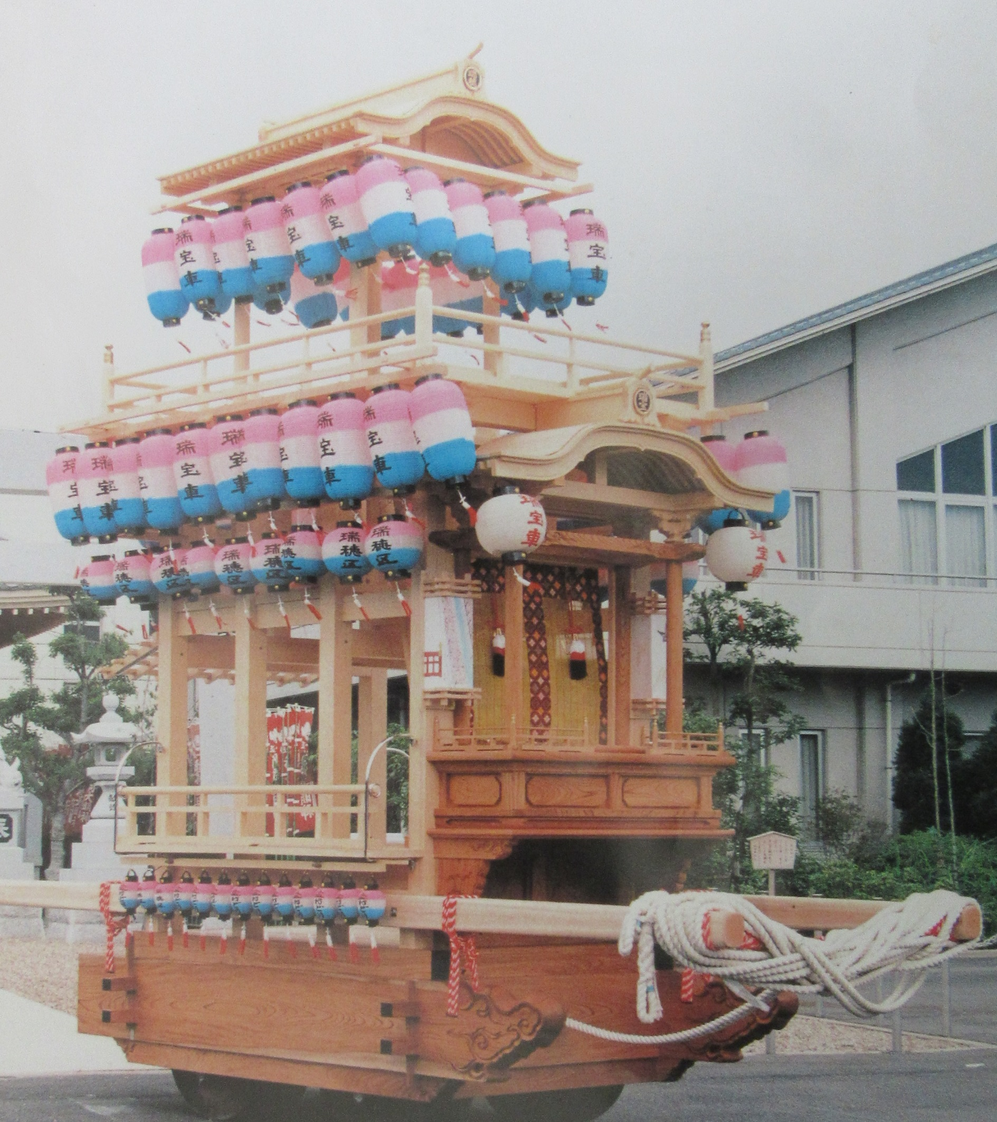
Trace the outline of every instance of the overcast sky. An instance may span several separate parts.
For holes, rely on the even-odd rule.
[[[0,4],[0,370],[3,392],[0,427],[52,428],[97,412],[102,347],[114,342],[119,370],[182,357],[179,342],[214,347],[219,331],[188,318],[172,334],[147,312],[138,256],[158,194],[157,176],[251,145],[261,120],[289,118],[455,62],[482,40],[487,96],[516,113],[546,147],[584,162],[580,174],[597,186],[590,203],[609,224],[612,252],[610,288],[594,314],[577,313],[579,328],[598,318],[617,335],[663,346],[695,348],[700,319],[709,319],[718,349],[996,241],[997,5],[985,0],[847,0],[631,2],[383,2],[349,6],[329,0],[222,3],[3,0]]]

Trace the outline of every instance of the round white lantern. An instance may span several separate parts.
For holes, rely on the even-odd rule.
[[[546,514],[539,500],[519,492],[517,488],[507,486],[502,492],[487,500],[478,509],[475,529],[482,548],[492,555],[501,555],[505,564],[516,564],[522,562],[528,554],[544,543],[547,527]]]
[[[745,591],[748,584],[762,575],[768,555],[765,533],[743,522],[729,519],[723,527],[713,533],[707,541],[705,559],[710,572],[719,580],[724,582],[728,591]]]

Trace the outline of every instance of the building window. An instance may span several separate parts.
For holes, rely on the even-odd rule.
[[[813,835],[819,836],[819,806],[824,794],[824,734],[819,731],[806,731],[799,734],[800,756],[800,813],[802,821]]]
[[[952,440],[896,463],[902,570],[914,584],[938,584],[941,575],[953,587],[987,587],[987,576],[997,571],[997,507],[993,506],[995,469],[997,461],[997,424]]]
[[[796,536],[796,564],[798,580],[817,580],[820,565],[819,547],[818,494],[813,492],[793,492],[793,505]]]
[[[96,622],[77,622],[64,624],[64,633],[78,635],[85,640],[96,643],[99,642],[101,636],[100,629],[100,624]]]

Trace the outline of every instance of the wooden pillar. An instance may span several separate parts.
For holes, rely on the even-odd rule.
[[[247,345],[250,341],[250,311],[253,306],[252,304],[236,304],[233,310],[233,342],[235,346]],[[234,356],[234,372],[244,372],[250,369],[250,357],[248,353],[238,351]]]
[[[610,601],[612,605],[612,621],[610,667],[613,686],[612,724],[610,730],[610,742],[614,745],[627,746],[630,742],[631,677],[631,618],[629,598],[631,582],[629,568],[617,565],[610,573]]]
[[[381,310],[381,293],[379,281],[379,265],[375,264],[361,269],[354,265],[350,266],[350,287],[356,290],[357,294],[351,314],[351,319],[361,319],[369,315],[379,314]],[[380,324],[375,324],[351,328],[350,334],[351,346],[356,347],[380,340]]]
[[[358,783],[363,781],[372,752],[387,737],[387,670],[379,668],[359,669],[358,712]],[[375,759],[370,774],[371,781],[380,787],[381,796],[370,801],[368,814],[369,844],[374,850],[382,848],[386,841],[387,771],[387,750],[383,747]]]
[[[267,723],[266,693],[267,679],[267,630],[253,628],[249,617],[243,612],[236,612],[232,623],[235,636],[235,689],[233,781],[235,785],[263,785],[266,781]],[[261,837],[265,832],[265,819],[263,813],[245,814],[246,797],[236,797],[237,832]]]
[[[497,376],[504,374],[505,357],[503,353],[490,351],[485,353],[483,363],[484,369]],[[483,314],[491,316],[499,317],[501,312],[500,300],[486,290],[483,302]],[[483,343],[497,346],[500,342],[500,334],[501,330],[498,324],[485,324],[483,328]]]
[[[162,786],[183,786],[187,784],[188,698],[189,637],[181,631],[173,601],[160,596],[158,641],[159,653],[157,718],[157,738],[164,751],[156,755],[156,784]],[[161,815],[157,824],[157,834],[184,835],[186,827],[186,813]],[[170,805],[186,806],[185,798],[178,796],[169,800]]]
[[[504,687],[504,708],[510,728],[519,736],[529,730],[529,713],[524,709],[525,639],[524,629],[523,588],[514,574],[523,575],[523,566],[519,565],[514,568],[507,565],[505,569],[504,611],[504,632],[506,640]]]
[[[317,780],[319,785],[348,784],[351,780],[352,705],[352,624],[341,617],[346,588],[329,576],[323,589],[319,644],[319,722],[317,756]],[[349,837],[350,815],[338,814],[331,816],[329,830],[334,837]]]
[[[683,730],[683,626],[684,622],[682,584],[682,562],[668,559],[665,563],[666,597],[666,715],[665,728],[667,734],[681,734]]]

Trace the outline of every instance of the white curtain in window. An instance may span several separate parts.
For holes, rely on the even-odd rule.
[[[972,578],[986,576],[985,520],[983,507],[945,505],[946,571],[954,575],[950,584],[960,586],[985,586],[985,581]]]
[[[796,493],[794,497],[794,510],[796,534],[796,554],[798,579],[816,580],[817,556],[816,495]]]
[[[934,502],[919,500],[899,500],[903,572],[922,575],[912,577],[912,584],[936,584],[936,577],[927,574],[936,574],[938,570],[936,515]]]
[[[817,804],[823,793],[820,745],[820,737],[818,733],[806,732],[800,734],[800,811],[803,818],[812,825],[816,822]]]

